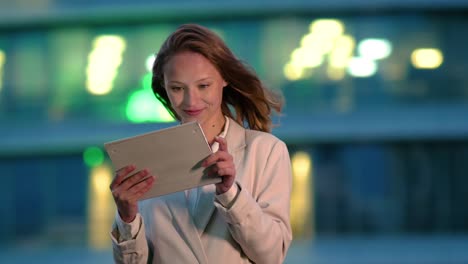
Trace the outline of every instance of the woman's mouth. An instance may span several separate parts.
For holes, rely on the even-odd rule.
[[[196,109],[192,110],[193,109],[189,110],[184,110],[185,113],[190,116],[195,116],[199,115],[202,111],[204,109],[200,109],[194,110]]]

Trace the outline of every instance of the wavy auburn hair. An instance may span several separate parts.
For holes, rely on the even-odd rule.
[[[196,52],[202,55],[212,63],[219,72],[222,77],[228,84],[223,90],[222,110],[223,114],[233,119],[242,126],[247,122],[248,128],[266,132],[270,132],[272,124],[270,114],[273,109],[280,114],[283,105],[283,101],[281,96],[266,88],[253,71],[233,54],[220,37],[208,29],[199,25],[193,24],[186,24],[181,26],[168,37],[162,45],[156,56],[152,71],[152,88],[155,95],[169,111],[174,118],[180,119],[174,110],[171,105],[166,91],[164,87],[164,66],[173,56],[179,52],[186,51]],[[232,112],[231,109],[235,110],[235,116]]]

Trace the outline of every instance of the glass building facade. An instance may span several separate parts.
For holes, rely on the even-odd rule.
[[[468,208],[464,203],[468,198],[468,77],[468,16],[462,11],[429,12],[408,10],[394,13],[351,12],[317,15],[300,12],[287,15],[254,15],[224,18],[167,19],[163,21],[147,19],[129,23],[108,22],[52,23],[0,28],[0,170],[2,174],[0,213],[0,240],[11,245],[76,245],[109,251],[110,242],[108,234],[115,210],[108,188],[114,170],[102,149],[104,142],[169,126],[176,124],[151,93],[150,82],[151,62],[165,38],[181,23],[196,22],[213,29],[223,38],[237,56],[251,66],[268,86],[283,94],[286,103],[283,115],[274,119],[280,125],[272,131],[289,146],[294,175],[291,216],[296,241],[318,241],[322,238],[371,237],[444,237],[455,238],[468,235]],[[468,260],[468,256],[457,251],[457,260]]]

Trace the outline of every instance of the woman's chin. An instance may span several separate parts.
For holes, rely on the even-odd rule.
[[[197,119],[199,118],[193,117],[186,117],[181,119],[181,123],[183,123],[196,122],[194,121],[201,122]]]

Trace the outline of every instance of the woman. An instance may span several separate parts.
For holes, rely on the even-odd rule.
[[[292,238],[289,220],[289,209],[291,185],[291,171],[288,151],[284,143],[269,133],[271,128],[270,114],[272,109],[280,112],[282,103],[279,97],[264,87],[256,75],[247,69],[232,53],[218,36],[200,25],[183,25],[168,37],[157,55],[153,68],[152,88],[157,97],[180,122],[198,121],[214,153],[205,160],[203,165],[222,178],[220,183],[137,202],[139,198],[157,182],[157,178],[149,176],[146,170],[135,173],[132,165],[119,170],[110,187],[118,210],[112,232],[114,259],[119,263],[282,263]],[[125,181],[129,174],[134,175]]]

